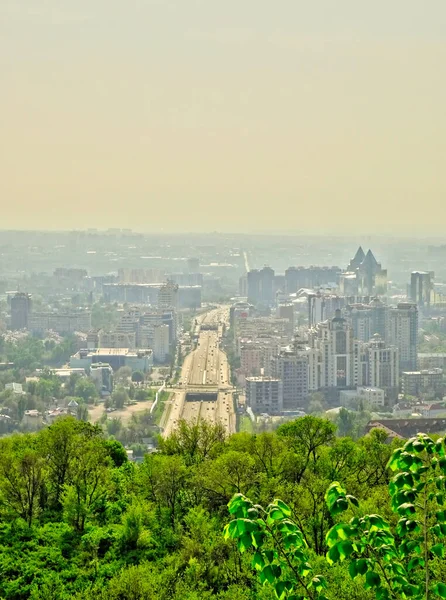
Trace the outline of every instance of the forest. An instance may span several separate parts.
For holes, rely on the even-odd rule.
[[[6,599],[55,599],[192,600],[216,598],[222,600],[267,600],[279,597],[317,597],[310,595],[286,595],[286,589],[275,586],[274,576],[265,581],[257,576],[251,548],[241,546],[239,534],[223,535],[235,514],[240,510],[240,500],[267,507],[277,497],[286,514],[292,514],[309,562],[326,583],[323,598],[361,600],[375,597],[376,590],[364,584],[364,576],[352,577],[350,560],[339,560],[332,532],[342,518],[327,501],[327,490],[335,483],[333,506],[348,505],[346,498],[355,498],[355,509],[364,514],[377,514],[394,526],[400,517],[393,511],[388,489],[393,476],[391,452],[401,452],[402,441],[388,445],[385,432],[375,431],[357,440],[338,437],[334,423],[310,415],[280,426],[277,431],[257,434],[239,433],[226,438],[221,427],[200,423],[192,426],[183,422],[171,438],[159,440],[158,452],[147,454],[141,464],[130,463],[121,442],[105,436],[101,427],[68,416],[35,433],[19,433],[0,439],[0,597]],[[382,599],[408,596],[382,595]],[[262,551],[269,552],[266,541]],[[327,560],[327,551],[334,560]]]

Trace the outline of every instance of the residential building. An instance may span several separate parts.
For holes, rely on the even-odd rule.
[[[410,290],[410,300],[418,305],[419,308],[428,308],[431,303],[431,296],[433,292],[433,286],[434,272],[427,272],[415,271],[411,273]]]
[[[13,394],[19,395],[23,395],[25,393],[23,390],[22,384],[13,382],[14,383],[9,383],[5,384],[5,390],[9,390],[13,392]]]
[[[341,268],[334,266],[330,267],[326,266],[318,267],[317,266],[305,267],[300,266],[298,267],[289,267],[285,272],[285,285],[287,293],[295,293],[304,288],[311,289],[318,288],[322,286],[330,286],[335,287],[338,283],[341,272]]]
[[[396,308],[390,308],[389,313],[389,326],[388,339],[391,345],[396,346],[399,351],[399,365],[401,371],[416,371],[417,367],[418,335],[418,309],[416,304],[412,303],[399,303]]]
[[[201,307],[202,301],[202,285],[180,285],[178,288],[178,309],[186,308],[195,310]],[[173,308],[167,306],[164,308]]]
[[[274,301],[274,277],[275,275],[274,270],[266,266],[260,270],[252,270],[247,273],[247,292],[248,302],[249,302],[255,305],[272,306]]]
[[[164,363],[166,360],[166,358],[169,354],[169,326],[165,324],[159,324],[154,327],[154,336],[153,353],[155,362]]]
[[[240,369],[243,375],[248,376],[256,376],[260,375],[262,364],[262,356],[263,354],[261,345],[251,340],[243,343],[240,347]]]
[[[179,302],[178,294],[179,286],[171,281],[168,281],[167,283],[160,287],[158,297],[158,309],[169,309],[178,310]]]
[[[389,345],[376,333],[368,345],[368,374],[370,386],[384,389],[390,398],[395,399],[397,396],[399,385],[399,353],[397,347]]]
[[[321,353],[320,388],[340,388],[353,387],[355,383],[353,329],[346,319],[341,317],[341,311],[337,310],[336,315],[333,319],[320,323],[314,328],[310,330],[310,343],[311,347],[319,349]]]
[[[355,390],[344,390],[340,392],[340,402],[341,406],[352,409],[357,410],[361,408],[380,411],[385,405],[385,394],[384,390],[376,387],[359,387]]]
[[[282,393],[282,382],[279,378],[265,377],[246,377],[246,405],[251,408],[254,413],[280,414],[282,411],[283,400]]]
[[[82,311],[76,311],[63,313],[43,312],[34,312],[28,315],[28,329],[33,332],[44,332],[49,330],[62,333],[87,332],[91,330],[91,312],[87,310]]]
[[[308,404],[308,400],[309,388],[308,384],[309,368],[309,361],[305,347],[297,342],[293,345],[283,350],[272,359],[271,370],[272,377],[282,380],[283,408],[284,411],[294,411]]]
[[[11,298],[10,305],[11,315],[10,328],[14,330],[28,329],[29,316],[32,309],[32,302],[31,295],[26,293],[18,292]]]
[[[430,393],[433,395],[442,395],[445,389],[444,382],[443,369],[439,368],[434,369],[424,370],[409,372],[402,372],[402,393],[407,396],[418,396],[425,393]]]
[[[100,330],[98,338],[98,345],[93,347],[110,348],[136,348],[136,332],[118,332],[120,331],[107,332]]]
[[[421,370],[425,369],[440,368],[446,371],[446,353],[418,353],[418,366]]]
[[[294,332],[295,321],[294,306],[292,303],[284,303],[278,305],[276,313],[277,318],[282,319],[287,319],[289,322],[288,333],[291,337]]]
[[[110,395],[113,390],[113,370],[108,363],[97,362],[99,363],[92,363],[90,366],[90,377],[95,384],[97,389],[101,396],[106,396]]]

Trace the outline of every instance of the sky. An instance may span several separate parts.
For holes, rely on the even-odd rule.
[[[446,2],[442,0],[372,0],[133,0],[0,0],[0,229],[56,229],[125,227],[140,231],[323,232],[412,234],[442,231],[446,218]]]

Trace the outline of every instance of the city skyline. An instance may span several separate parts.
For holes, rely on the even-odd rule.
[[[443,32],[446,15],[446,6],[438,0],[431,1],[429,11],[416,1],[376,2],[366,7],[352,1],[307,3],[285,0],[277,7],[265,2],[225,3],[224,9],[211,3],[151,2],[128,5],[100,0],[36,3],[5,1],[0,10],[3,93],[0,102],[4,142],[0,154],[4,169],[0,190],[5,206],[1,227],[9,229],[56,229],[124,227],[145,231],[300,232],[437,234],[446,212],[443,200],[446,182],[442,167],[445,152],[444,81],[439,77],[446,54]]]

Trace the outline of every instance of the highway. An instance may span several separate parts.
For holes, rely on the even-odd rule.
[[[211,423],[222,423],[228,434],[235,433],[236,421],[233,404],[233,390],[230,383],[230,372],[226,355],[220,348],[220,342],[224,327],[229,325],[229,307],[220,307],[200,316],[197,347],[184,360],[180,381],[181,389],[177,390],[173,397],[168,420],[165,425],[163,435],[167,438],[174,430],[182,418],[190,423],[196,423],[201,420]]]

